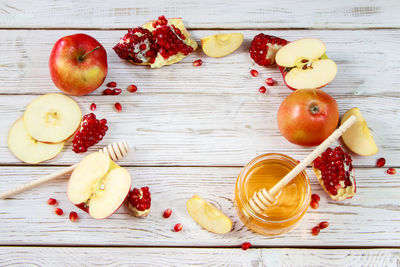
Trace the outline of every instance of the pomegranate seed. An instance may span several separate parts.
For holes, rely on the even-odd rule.
[[[73,211],[71,211],[69,215],[69,217],[70,221],[74,222],[79,218],[77,213]]]
[[[319,205],[318,201],[314,200],[313,199],[310,203],[311,208],[316,209],[320,206]]]
[[[203,61],[201,59],[197,59],[199,60],[195,60],[193,63],[193,66],[196,67],[198,67],[202,65]]]
[[[166,209],[163,214],[164,219],[165,218],[169,218],[171,216],[172,210],[170,209]]]
[[[127,198],[128,204],[128,206],[133,213],[135,217],[144,217],[148,215],[150,211],[151,203],[151,194],[148,187],[144,187],[140,188],[135,188],[130,191]]]
[[[317,226],[315,226],[315,227],[311,229],[311,231],[312,235],[317,236],[319,234],[320,230],[321,229]]]
[[[181,231],[183,227],[184,226],[180,223],[176,224],[174,227],[174,231],[177,232]]]
[[[47,201],[47,204],[50,205],[56,205],[57,204],[57,200],[53,198],[49,198]]]
[[[112,95],[113,93],[114,92],[110,89],[105,89],[102,94],[105,95]]]
[[[116,112],[121,112],[122,110],[122,105],[121,104],[117,102],[118,103],[114,103],[116,104],[114,105],[116,110],[118,111]]]
[[[129,85],[127,88],[127,92],[128,91],[131,93],[133,93],[137,91],[137,86],[133,85]]]
[[[94,103],[92,103],[90,107],[91,110],[94,111],[96,110],[96,104]]]
[[[319,202],[320,200],[320,199],[319,195],[315,194],[312,194],[311,197],[312,200]]]
[[[264,94],[266,91],[266,87],[262,86],[259,88],[259,92]]]
[[[117,83],[115,82],[109,82],[109,84],[108,82],[106,86],[109,87],[113,88],[117,86]]]
[[[123,91],[119,88],[115,88],[115,90],[114,88],[112,94],[114,95],[118,95]]]
[[[245,250],[246,250],[251,247],[251,243],[249,242],[244,242],[242,245],[242,249]]]
[[[385,163],[385,158],[379,158],[376,163],[376,166],[379,167],[383,167],[384,166],[386,162]]]
[[[53,211],[59,216],[63,215],[63,210],[59,208],[57,208]]]
[[[251,75],[254,77],[258,77],[259,73],[257,70],[251,69],[253,70],[250,70]]]
[[[394,168],[388,168],[386,171],[388,174],[393,175],[397,173],[396,169]]]
[[[324,229],[328,227],[329,226],[329,222],[325,221],[324,221],[320,223],[318,227],[321,229]]]
[[[271,78],[267,78],[266,80],[266,84],[269,86],[273,86],[275,83],[275,81]]]

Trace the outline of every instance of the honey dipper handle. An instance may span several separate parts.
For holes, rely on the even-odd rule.
[[[269,193],[274,196],[285,186],[294,178],[301,172],[316,158],[323,152],[337,139],[348,129],[356,122],[357,118],[353,115],[348,119],[337,129],[323,142],[312,152],[302,161],[294,168],[284,177],[269,190]]]

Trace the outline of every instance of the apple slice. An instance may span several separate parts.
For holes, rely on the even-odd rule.
[[[71,98],[62,94],[47,94],[39,97],[32,101],[27,107],[24,114],[24,124],[29,134],[36,140],[48,143],[59,143],[66,140],[73,135],[80,125],[82,115],[81,110],[76,102]]]
[[[359,109],[355,107],[347,111],[344,115],[341,120],[342,125],[351,115],[355,115],[357,121],[342,135],[342,139],[348,148],[355,153],[364,156],[369,156],[374,154],[378,152],[378,148],[371,134],[367,124],[361,113]]]
[[[309,89],[320,88],[328,84],[335,78],[337,71],[336,63],[328,58],[325,53],[326,49],[325,45],[321,40],[309,38],[307,39],[301,39],[290,43],[281,48],[277,53],[275,58],[284,79],[285,84],[292,90],[301,89]]]
[[[213,205],[207,202],[195,194],[192,198],[187,201],[187,210],[189,214],[199,225],[203,227],[207,230],[214,233],[221,234],[225,234],[231,231],[232,227],[232,222],[229,218]]]
[[[95,152],[85,157],[78,165],[73,172],[69,180],[67,193],[68,197],[71,202],[89,213],[90,216],[96,219],[103,219],[111,215],[121,206],[129,192],[131,185],[131,177],[129,173],[126,169],[119,166],[115,163],[106,155],[100,152]]]
[[[62,150],[64,146],[64,142],[56,144],[50,144],[44,143],[37,141],[31,137],[25,128],[22,116],[14,123],[9,132],[8,137],[8,146],[12,153],[19,159],[24,162],[32,164],[37,164],[44,161],[51,159],[57,156]]]
[[[223,57],[232,53],[240,47],[244,39],[243,34],[239,33],[231,33],[229,34],[219,34],[208,36],[201,38],[202,48],[204,53],[208,56],[217,58],[219,57]]]

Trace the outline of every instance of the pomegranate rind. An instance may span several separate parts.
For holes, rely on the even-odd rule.
[[[148,216],[148,215],[150,212],[150,208],[143,211],[141,211],[137,209],[133,206],[131,205],[129,201],[128,202],[128,207],[131,211],[135,217],[144,217]]]
[[[356,194],[356,185],[354,173],[354,168],[350,173],[350,179],[352,183],[352,185],[344,188],[344,181],[339,182],[342,187],[341,188],[337,190],[337,195],[333,195],[325,188],[324,183],[322,179],[321,171],[313,166],[313,170],[318,180],[318,181],[326,193],[330,196],[332,200],[339,201],[340,201],[351,198]]]

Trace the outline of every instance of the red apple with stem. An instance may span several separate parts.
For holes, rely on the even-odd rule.
[[[338,107],[336,102],[330,95],[323,91],[318,89],[303,89],[295,91],[286,98],[282,103],[278,111],[278,126],[281,133],[286,139],[295,144],[306,146],[316,146],[323,142],[337,127],[339,120]]]
[[[66,36],[59,39],[55,44],[50,55],[49,66],[51,78],[56,86],[62,91],[68,94],[77,96],[89,94],[100,86],[104,81],[108,71],[107,58],[106,50],[104,48],[95,38],[85,34],[76,34],[74,35]]]

